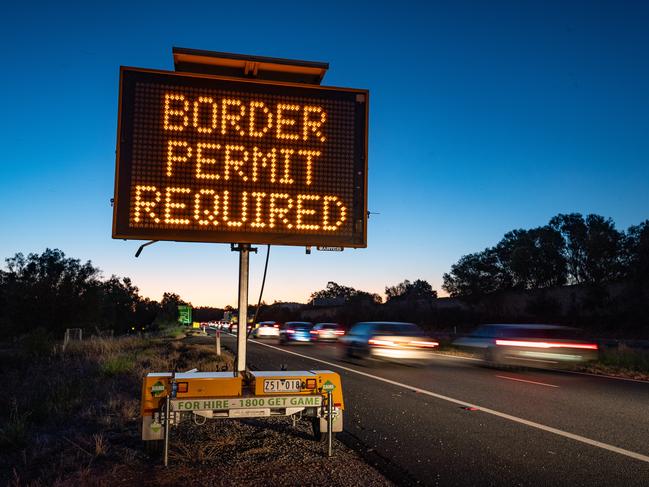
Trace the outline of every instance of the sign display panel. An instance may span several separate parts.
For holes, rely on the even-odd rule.
[[[367,138],[368,92],[363,90],[238,79],[122,67],[120,79],[120,99],[113,238],[348,247],[366,247],[367,203]]]

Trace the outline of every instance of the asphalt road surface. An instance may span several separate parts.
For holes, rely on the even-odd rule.
[[[649,486],[649,383],[560,372],[524,370],[511,371],[485,368],[480,361],[439,355],[430,366],[420,367],[397,365],[370,366],[364,363],[341,360],[335,344],[292,345],[280,346],[273,340],[249,340],[248,363],[253,370],[278,370],[284,365],[290,370],[330,369],[341,374],[345,401],[344,432],[338,438],[352,446],[398,484],[449,485],[556,485]],[[236,349],[235,337],[224,334],[223,343],[232,350]]]

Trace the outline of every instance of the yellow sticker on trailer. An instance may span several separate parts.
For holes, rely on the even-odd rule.
[[[318,407],[322,405],[323,399],[320,395],[300,396],[251,397],[202,399],[198,400],[188,399],[177,399],[171,401],[172,409],[179,412],[186,411],[228,410],[233,409],[287,408],[288,407]]]

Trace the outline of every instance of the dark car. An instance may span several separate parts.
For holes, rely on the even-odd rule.
[[[427,337],[419,327],[413,323],[393,322],[362,322],[354,325],[347,334],[339,339],[342,353],[344,357],[353,357],[372,360],[380,360],[409,363],[425,362],[431,359],[433,349],[439,346],[438,342]]]
[[[279,344],[294,343],[311,343],[311,331],[314,325],[310,322],[293,321],[291,322],[287,322],[282,325],[279,331]]]
[[[596,359],[598,354],[598,345],[593,342],[583,340],[580,336],[580,330],[575,328],[544,324],[490,324],[481,326],[468,336],[455,340],[454,345],[476,351],[486,363],[498,366],[506,365],[519,366],[526,366],[538,368],[559,368]]]
[[[336,341],[341,336],[345,334],[345,330],[342,324],[336,323],[317,323],[310,332],[312,337],[312,341]]]

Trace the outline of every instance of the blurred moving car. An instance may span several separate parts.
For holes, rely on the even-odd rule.
[[[539,324],[489,324],[478,327],[471,335],[455,340],[453,345],[478,351],[486,362],[495,365],[513,365],[546,368],[559,368],[596,359],[598,355],[598,345],[594,342],[581,340],[579,329],[555,325]]]
[[[341,336],[345,334],[344,328],[341,324],[337,323],[317,323],[310,332],[313,341],[336,341]]]
[[[230,323],[226,329],[224,330],[228,331],[233,334],[237,334],[238,330],[238,324],[236,323]],[[248,331],[250,330],[252,325],[250,323],[248,326]]]
[[[293,342],[304,343],[311,343],[311,331],[314,325],[310,322],[291,321],[293,322],[287,322],[279,328],[279,343],[284,344]]]
[[[361,322],[355,324],[346,335],[340,337],[338,341],[341,345],[343,357],[355,357],[367,359],[391,361],[409,363],[426,362],[432,358],[433,349],[439,346],[438,342],[427,337],[421,329],[413,323],[391,322]]]
[[[250,335],[254,338],[279,338],[279,333],[280,323],[273,321],[265,321],[257,324]]]

